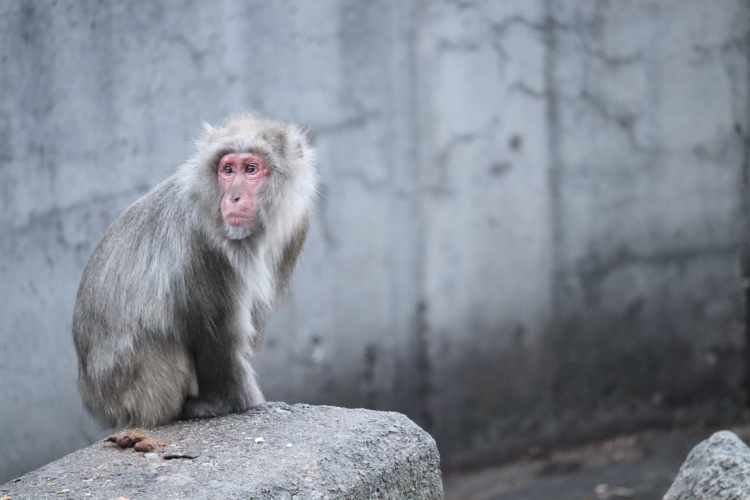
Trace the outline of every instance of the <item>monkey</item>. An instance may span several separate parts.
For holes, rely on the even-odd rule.
[[[205,123],[194,153],[168,178],[132,204],[113,223],[95,247],[82,275],[73,314],[72,332],[78,359],[78,387],[85,407],[102,427],[153,427],[178,419],[206,418],[247,410],[265,402],[252,366],[269,316],[284,298],[309,227],[318,183],[313,151],[303,130],[297,126],[250,114],[230,117],[218,128]]]

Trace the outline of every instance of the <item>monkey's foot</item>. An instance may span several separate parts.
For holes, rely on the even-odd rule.
[[[228,414],[237,410],[227,403],[217,399],[212,399],[188,398],[184,404],[179,418],[180,420],[201,419],[214,417]]]

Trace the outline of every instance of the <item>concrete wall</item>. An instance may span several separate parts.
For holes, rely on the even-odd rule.
[[[69,331],[77,283],[91,250],[108,225],[131,202],[169,174],[188,155],[202,119],[214,123],[235,112],[250,109],[307,125],[318,152],[324,188],[289,301],[270,324],[258,368],[267,398],[403,411],[436,436],[447,467],[503,457],[529,446],[585,439],[646,425],[737,417],[745,406],[744,284],[739,265],[746,235],[744,143],[748,130],[748,34],[750,7],[742,0],[632,0],[378,1],[181,2],[3,2],[0,6],[0,465],[0,482],[84,445],[100,435],[81,407],[76,391],[76,361]]]

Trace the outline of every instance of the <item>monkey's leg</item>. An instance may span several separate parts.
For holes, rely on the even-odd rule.
[[[251,363],[254,354],[249,345],[246,350],[241,348],[229,352],[205,347],[194,357],[194,361],[198,383],[198,395],[187,399],[182,408],[180,418],[184,419],[199,418],[207,418],[250,409],[265,401],[257,382]]]
[[[197,383],[192,362],[185,349],[170,342],[159,342],[149,341],[136,352],[128,354],[129,362],[122,361],[128,370],[105,370],[106,377],[81,377],[80,382],[85,403],[100,422],[105,426],[118,428],[140,426],[149,427],[169,422],[178,416],[183,402],[187,396],[197,394]]]
[[[168,422],[177,418],[181,410],[182,404],[186,397],[197,394],[197,381],[191,359],[186,352],[168,348],[168,351],[152,357],[150,355],[140,363],[140,380],[133,384],[131,391],[127,392],[125,397],[137,416],[134,425],[147,427]]]

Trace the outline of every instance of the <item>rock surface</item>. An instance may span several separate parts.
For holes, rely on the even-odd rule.
[[[665,495],[663,500],[741,500],[750,499],[750,448],[734,433],[727,431],[719,431],[698,445],[691,451],[672,485]]]
[[[115,444],[101,441],[0,486],[0,497],[46,499],[172,499],[238,498],[299,500],[314,499],[443,499],[438,453],[434,440],[405,416],[397,413],[318,406],[268,403],[246,413],[199,421],[183,422],[148,430],[148,434],[169,444],[158,453],[141,454],[131,449],[120,450]],[[197,452],[197,459],[178,458],[168,460],[163,457],[169,454],[194,456]]]

